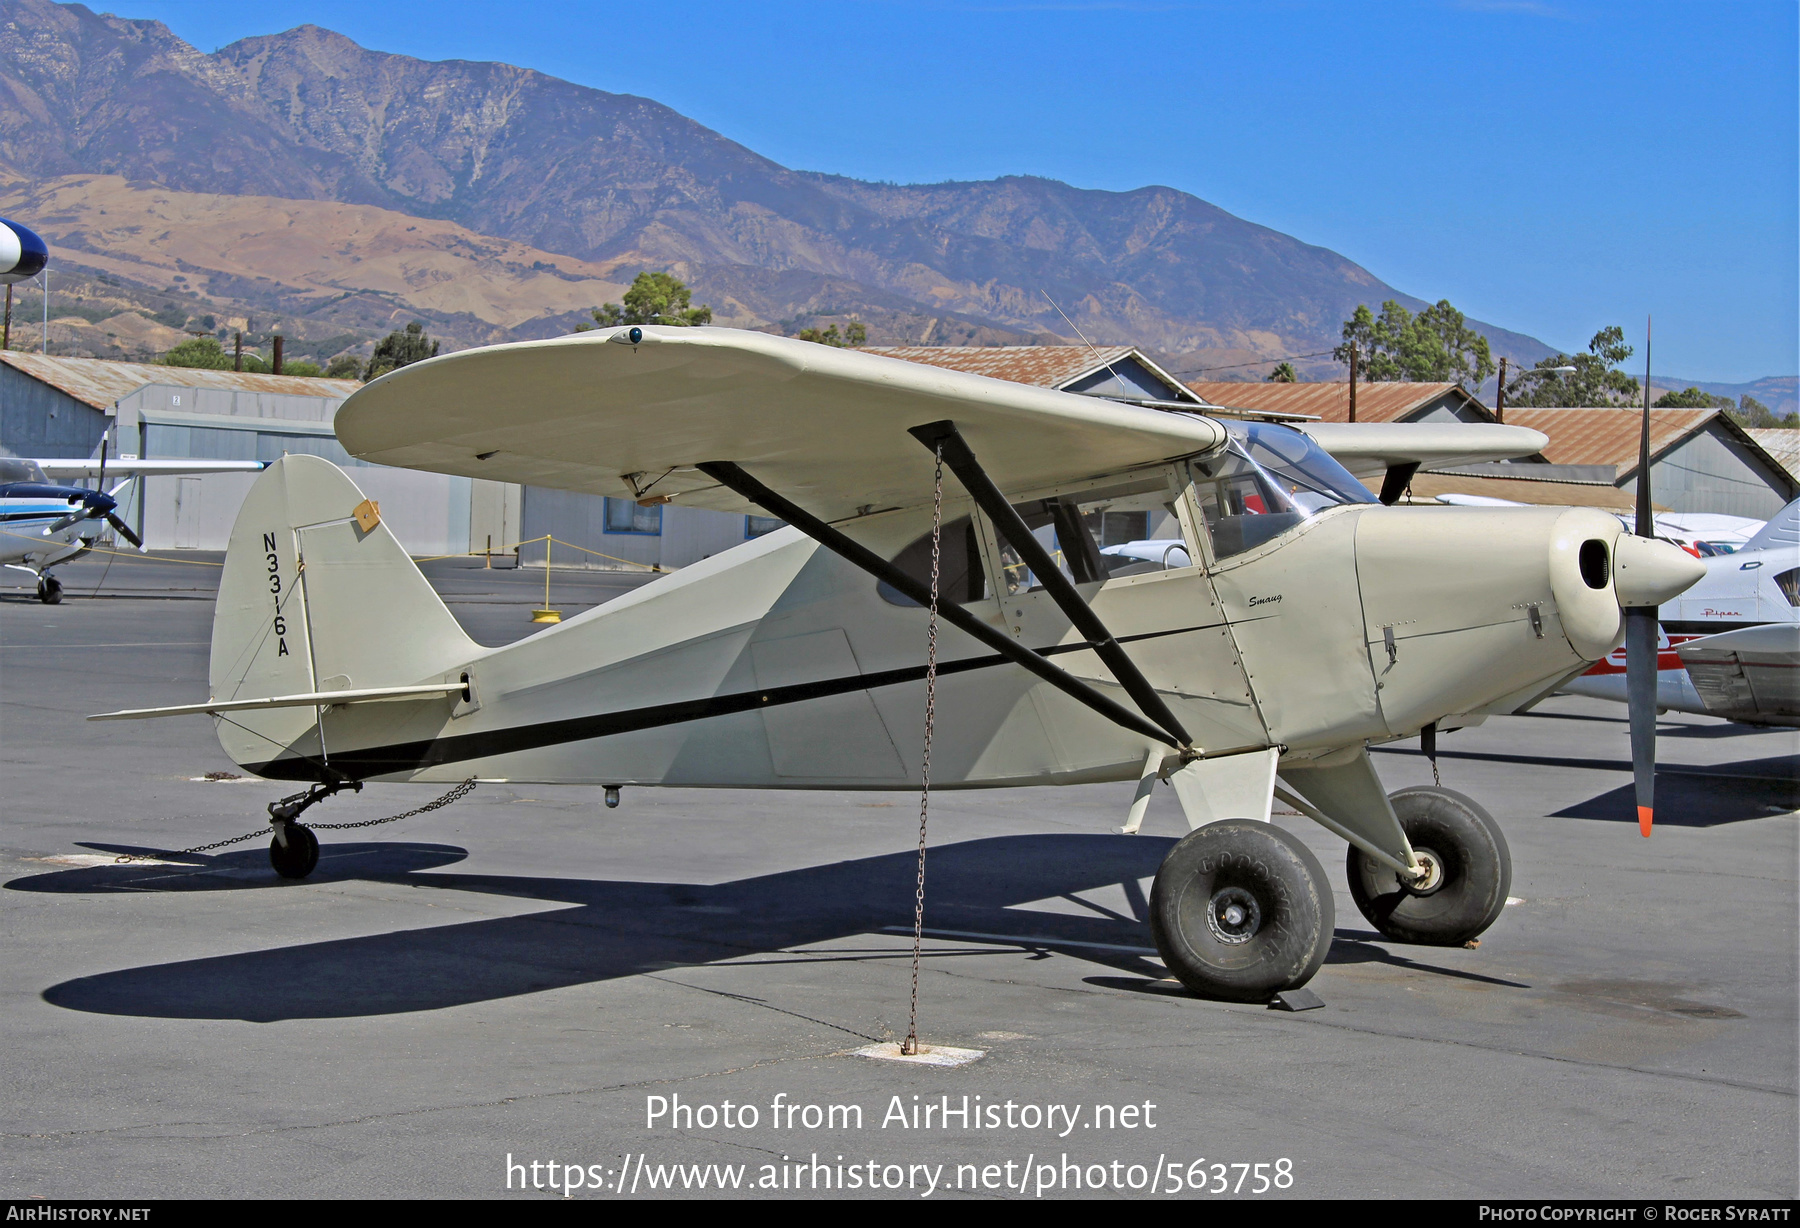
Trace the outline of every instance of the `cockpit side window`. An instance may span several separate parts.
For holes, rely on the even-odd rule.
[[[1051,498],[1012,505],[1028,528],[1068,579],[1078,585],[1106,579],[1106,568],[1081,508],[1071,499]],[[1040,589],[1043,585],[1012,545],[1002,539],[1000,543],[1000,560],[1005,591],[1009,595]]]
[[[990,595],[973,520],[969,515],[945,523],[941,528],[939,556],[939,591],[942,599],[962,604],[981,600]],[[932,534],[927,532],[911,543],[891,560],[894,565],[921,584],[929,586],[931,578]],[[916,606],[916,602],[885,582],[879,582],[878,594],[891,605]]]
[[[1224,452],[1192,464],[1195,489],[1212,541],[1215,558],[1223,559],[1253,549],[1326,509],[1344,504],[1377,502],[1373,495],[1310,438],[1298,430],[1269,423],[1227,422],[1230,439]]]

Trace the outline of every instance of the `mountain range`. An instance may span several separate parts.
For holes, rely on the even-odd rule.
[[[1329,350],[1357,303],[1423,305],[1352,261],[1165,186],[1106,193],[1030,176],[925,185],[878,184],[785,168],[650,99],[595,90],[506,63],[430,62],[369,50],[316,25],[239,41],[207,55],[154,21],[126,19],[48,0],[0,0],[0,210],[45,233],[58,259],[56,342],[102,351],[158,344],[209,318],[258,331],[279,321],[296,353],[351,342],[417,317],[456,346],[565,332],[647,267],[684,277],[721,323],[785,331],[853,313],[877,343],[980,344],[1087,340],[1142,345],[1176,369],[1260,376],[1239,364]],[[1539,340],[1473,321],[1499,352],[1526,364],[1554,351]],[[129,308],[167,332],[104,327]],[[1297,361],[1302,374],[1330,378],[1340,370],[1328,357]]]

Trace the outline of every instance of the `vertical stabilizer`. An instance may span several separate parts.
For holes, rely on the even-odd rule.
[[[479,652],[384,524],[371,517],[356,518],[365,496],[341,469],[318,457],[291,454],[269,466],[244,500],[230,540],[215,610],[210,669],[211,697],[220,700],[436,682]],[[319,741],[317,708],[294,708],[221,717],[217,729],[226,752],[241,765],[266,763],[285,754],[316,758],[330,753]]]

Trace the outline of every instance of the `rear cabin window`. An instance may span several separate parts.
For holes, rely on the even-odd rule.
[[[981,559],[974,522],[970,515],[944,523],[940,532],[939,591],[941,600],[962,604],[981,600],[990,595]],[[932,535],[927,532],[911,543],[890,561],[899,569],[920,584],[930,587],[932,565]],[[885,601],[898,606],[915,606],[919,604],[882,580],[878,585],[878,593]]]

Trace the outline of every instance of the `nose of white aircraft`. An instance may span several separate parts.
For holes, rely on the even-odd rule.
[[[1688,588],[1706,575],[1706,570],[1701,561],[1674,545],[1653,539],[1622,533],[1613,546],[1613,578],[1615,591],[1621,607],[1659,606]]]

